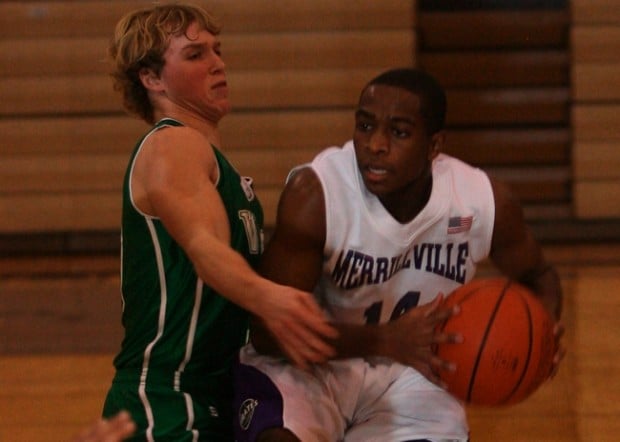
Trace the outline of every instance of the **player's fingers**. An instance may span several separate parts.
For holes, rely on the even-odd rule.
[[[279,347],[283,353],[291,363],[299,368],[303,369],[307,369],[307,362],[305,358],[300,351],[301,348],[292,337],[291,335],[285,334],[283,335],[277,332],[272,331],[272,333],[276,339]]]
[[[554,356],[553,362],[550,374],[549,375],[549,379],[553,379],[557,374],[558,373],[560,364],[564,357],[566,353],[566,349],[564,347],[560,346],[558,350]]]
[[[311,297],[305,296],[300,299],[303,306],[302,310],[299,314],[299,319],[301,323],[314,332],[324,337],[334,339],[338,337],[338,330],[330,324],[322,311]]]
[[[309,347],[304,346],[303,343],[296,342],[288,344],[288,355],[293,364],[303,370],[308,370],[312,365],[327,362],[328,358],[325,353],[317,351]]]
[[[458,344],[462,343],[464,339],[462,333],[450,333],[436,332],[433,337],[433,344]]]
[[[453,372],[456,370],[456,366],[453,362],[442,359],[436,356],[433,356],[430,361],[430,365],[432,366],[434,370],[438,372],[445,371]]]
[[[440,293],[433,301],[429,303],[424,306],[421,307],[425,309],[424,316],[425,317],[430,317],[437,312],[443,302],[443,294]]]
[[[105,430],[108,424],[104,419],[101,419],[95,423],[85,430],[83,431],[73,439],[73,442],[96,442],[101,440],[105,434]]]
[[[317,332],[316,324],[308,324],[301,321],[291,321],[284,331],[284,333],[290,333],[292,336],[302,348],[306,348],[311,352],[320,354],[321,359],[335,355],[335,350],[333,346],[325,340],[324,336]],[[335,333],[333,333],[327,338],[335,338],[337,335],[337,331],[331,325],[327,324],[329,330],[333,329]]]
[[[125,439],[130,436],[135,432],[136,426],[127,411],[122,411],[113,417],[107,420],[102,418],[96,422],[77,436],[73,442],[118,442]]]
[[[122,411],[116,415],[108,421],[109,425],[109,432],[108,439],[112,442],[124,439],[130,436],[135,432],[136,426],[128,412]]]
[[[297,323],[293,323],[288,326],[286,326],[280,331],[276,331],[275,335],[279,343],[281,348],[289,357],[295,365],[305,368],[310,364],[318,363],[322,363],[335,354],[335,349],[320,339],[313,333],[304,327]]]
[[[281,348],[283,352],[291,363],[293,365],[298,368],[302,370],[308,370],[308,364],[305,359],[298,354],[294,349],[282,346]]]
[[[460,306],[455,305],[447,308],[442,307],[433,312],[428,318],[432,325],[436,326],[443,323],[451,317],[456,315],[460,313]]]

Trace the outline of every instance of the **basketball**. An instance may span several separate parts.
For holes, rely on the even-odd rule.
[[[486,406],[499,406],[516,404],[526,399],[546,380],[551,371],[553,359],[556,349],[555,339],[553,334],[554,320],[530,290],[514,281],[503,278],[477,279],[456,289],[444,300],[447,306],[460,305],[461,312],[447,320],[438,328],[445,332],[461,333],[464,342],[455,344],[441,344],[436,347],[436,353],[440,358],[456,364],[456,371],[443,370],[440,375],[450,393],[468,404]]]

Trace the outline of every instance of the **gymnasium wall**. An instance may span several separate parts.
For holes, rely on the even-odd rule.
[[[243,173],[253,177],[266,213],[267,225],[273,224],[276,204],[287,171],[294,165],[308,160],[324,146],[343,143],[352,134],[352,110],[363,83],[387,67],[420,64],[437,74],[448,89],[451,104],[449,151],[500,176],[515,186],[526,207],[526,215],[544,237],[556,239],[601,238],[600,220],[606,220],[607,237],[620,238],[619,71],[620,9],[616,0],[573,0],[569,11],[543,14],[511,13],[457,17],[419,12],[414,0],[238,0],[212,0],[205,2],[220,18],[223,25],[222,39],[234,111],[222,121],[223,149]],[[118,95],[113,92],[104,59],[107,42],[117,19],[126,11],[152,2],[133,0],[0,1],[0,248],[19,250],[24,243],[35,250],[44,243],[53,245],[46,250],[68,249],[67,238],[86,238],[78,248],[87,249],[94,236],[104,233],[98,247],[115,250],[120,216],[120,183],[132,145],[148,126],[123,112]],[[560,33],[569,32],[573,52],[537,51],[567,36]],[[530,47],[515,48],[525,34]]]
[[[564,222],[571,217],[571,187],[569,105],[569,54],[568,35],[569,15],[566,7],[515,6],[503,0],[490,2],[485,7],[478,2],[460,2],[456,0],[422,0],[417,17],[418,42],[417,59],[419,65],[435,74],[446,89],[448,97],[447,135],[446,152],[484,169],[493,176],[508,182],[523,204],[527,221],[536,225]]]
[[[146,125],[122,112],[119,96],[113,92],[104,59],[107,43],[117,19],[126,11],[152,2],[130,0],[52,1],[4,1],[0,3],[0,147],[0,234],[34,234],[49,232],[117,231],[120,220],[120,189],[128,155]],[[347,140],[353,132],[352,109],[365,82],[385,68],[412,64],[414,53],[414,2],[407,0],[302,0],[244,1],[212,0],[204,3],[219,17],[223,26],[222,41],[234,111],[222,121],[223,149],[242,173],[252,177],[265,208],[267,224],[273,224],[276,202],[286,175],[292,166],[310,160],[321,148]]]
[[[572,47],[572,119],[573,135],[574,203],[575,215],[580,218],[620,218],[620,3],[616,0],[573,0],[571,33]]]

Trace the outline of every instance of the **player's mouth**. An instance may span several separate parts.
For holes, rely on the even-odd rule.
[[[215,89],[227,88],[227,82],[224,80],[213,85],[212,88]]]
[[[382,181],[386,178],[388,173],[387,169],[379,166],[367,165],[365,168],[365,175],[366,179],[370,182],[375,182]]]

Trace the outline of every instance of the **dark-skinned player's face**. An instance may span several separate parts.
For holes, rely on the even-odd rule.
[[[432,160],[438,153],[438,138],[427,133],[425,122],[420,112],[420,99],[417,95],[405,89],[384,85],[371,85],[362,92],[355,116],[354,142],[358,166],[367,189],[382,199],[407,198],[411,196],[416,197],[418,192],[422,191],[428,182]]]

